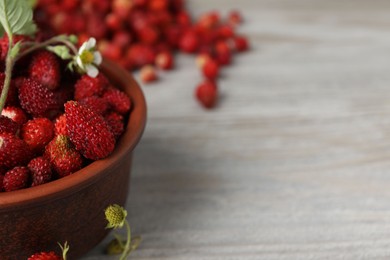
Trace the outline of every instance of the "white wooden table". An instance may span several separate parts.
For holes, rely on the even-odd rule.
[[[192,56],[178,55],[178,69],[162,75],[160,83],[144,86],[149,108],[149,118],[145,134],[135,153],[131,189],[127,207],[133,232],[142,236],[143,241],[139,249],[132,254],[132,259],[213,259],[317,260],[322,259],[390,259],[390,0],[190,0],[190,9],[196,14],[215,9],[225,13],[233,8],[241,10],[247,22],[238,30],[250,36],[253,48],[251,52],[235,56],[234,65],[223,70],[223,77],[219,82],[223,97],[218,108],[211,111],[204,111],[193,98],[193,90],[200,77]],[[118,259],[100,253],[107,240],[82,259]]]

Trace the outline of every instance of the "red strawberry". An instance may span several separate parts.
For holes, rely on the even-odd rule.
[[[88,97],[96,95],[97,96],[101,96],[105,90],[109,85],[108,79],[101,73],[99,73],[97,77],[93,78],[87,75],[84,75],[76,82],[75,87],[74,99],[77,101],[82,99]]]
[[[65,104],[65,112],[67,120],[66,121],[68,133],[71,141],[79,152],[85,157],[89,159],[96,160],[104,158],[111,154],[115,147],[115,138],[103,117],[87,107],[79,104],[78,102],[70,101]]]
[[[62,257],[59,257],[55,252],[51,251],[52,252],[43,252],[37,253],[29,257],[28,260],[62,260]]]
[[[29,113],[36,117],[44,116],[49,114],[50,110],[58,108],[56,102],[53,92],[43,86],[34,80],[30,79],[24,79],[20,82],[19,93],[19,98],[21,107]]]
[[[49,119],[45,118],[36,118],[31,120],[24,124],[21,130],[21,137],[27,144],[34,153],[41,154],[43,151],[45,146],[53,139],[54,135],[54,125]]]
[[[197,86],[199,87],[196,88],[195,94],[199,102],[206,108],[211,108],[215,106],[217,101],[218,93],[215,83],[208,81],[207,81]]]
[[[211,80],[213,80],[218,76],[219,72],[219,68],[218,63],[211,59],[205,62],[202,68],[202,71],[205,77]]]
[[[121,114],[125,114],[130,111],[131,106],[131,102],[129,98],[126,93],[115,88],[110,88],[103,94],[103,98],[108,102],[115,111]]]
[[[64,135],[58,135],[46,146],[45,151],[45,155],[50,161],[54,169],[60,177],[64,177],[81,169],[83,161],[80,153],[75,150],[73,146],[70,142],[68,137]]]
[[[55,121],[54,126],[55,135],[67,135],[66,121],[66,117],[65,114],[61,114]]]
[[[91,97],[87,97],[80,100],[79,103],[88,107],[94,111],[101,115],[103,115],[107,112],[109,108],[109,104],[106,99],[100,97],[94,96],[89,96]]]
[[[34,53],[32,60],[29,67],[29,76],[33,79],[41,84],[45,87],[52,90],[56,89],[59,85],[61,75],[60,70],[60,65],[57,57],[54,53],[44,50]]]
[[[123,116],[115,112],[112,112],[105,116],[105,119],[110,129],[114,135],[116,139],[124,132],[124,120]]]
[[[3,180],[3,186],[5,191],[12,191],[22,189],[28,187],[30,175],[30,170],[26,167],[21,166],[17,166],[5,174]]]
[[[0,168],[4,167],[7,168],[11,168],[17,166],[24,165],[32,158],[32,154],[29,148],[25,142],[13,134],[7,133],[0,133]]]
[[[158,75],[157,75],[155,67],[151,65],[143,65],[140,71],[140,80],[141,78],[142,82],[147,83],[155,81],[158,79]]]
[[[11,119],[15,122],[21,126],[21,125],[25,124],[28,120],[26,113],[20,108],[16,107],[12,107],[8,106],[3,109],[1,115],[5,116]]]
[[[29,169],[31,173],[32,179],[32,185],[30,186],[35,186],[43,184],[49,182],[52,178],[52,173],[51,164],[49,160],[44,157],[37,157],[30,161],[28,165],[27,166]]]
[[[11,119],[5,116],[1,115],[0,116],[0,132],[6,133],[10,133],[15,134],[18,132],[19,128],[19,124],[18,124]]]
[[[159,54],[157,54],[155,62],[157,67],[161,69],[168,70],[173,68],[173,64],[174,62],[172,54],[169,52],[163,52]]]

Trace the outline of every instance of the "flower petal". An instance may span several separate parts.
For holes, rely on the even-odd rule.
[[[98,70],[95,66],[91,65],[87,64],[89,65],[86,65],[86,71],[88,75],[89,76],[93,78],[94,78],[98,75],[99,71]]]
[[[80,56],[77,56],[76,58],[76,62],[79,67],[84,70],[85,70],[85,67],[82,61]]]
[[[89,50],[94,48],[96,44],[96,39],[92,37],[86,42],[86,49],[87,49]]]
[[[94,59],[93,63],[97,64],[95,65],[100,65],[102,61],[102,54],[101,56],[100,52],[97,51],[93,53],[94,57]]]

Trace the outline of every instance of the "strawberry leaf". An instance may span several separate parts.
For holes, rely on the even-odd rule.
[[[1,25],[0,30],[0,37],[6,32],[10,37],[14,34],[30,35],[34,34],[36,30],[36,26],[33,20],[33,13],[31,4],[25,0],[0,0],[0,21]]]
[[[64,60],[73,58],[72,57],[72,55],[70,53],[69,48],[63,45],[59,45],[55,46],[48,46],[46,49],[54,53],[62,59]]]

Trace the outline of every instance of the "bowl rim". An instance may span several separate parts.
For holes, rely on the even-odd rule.
[[[0,192],[0,212],[15,208],[30,206],[34,206],[39,204],[69,196],[91,185],[107,174],[111,168],[115,167],[115,163],[131,153],[139,141],[145,128],[147,113],[145,97],[141,88],[130,73],[115,63],[105,59],[100,66],[100,71],[104,73],[112,83],[127,93],[131,98],[132,102],[132,106],[125,132],[117,142],[116,147],[112,154],[106,158],[93,162],[80,170],[68,176],[45,184],[15,191],[7,192]]]

